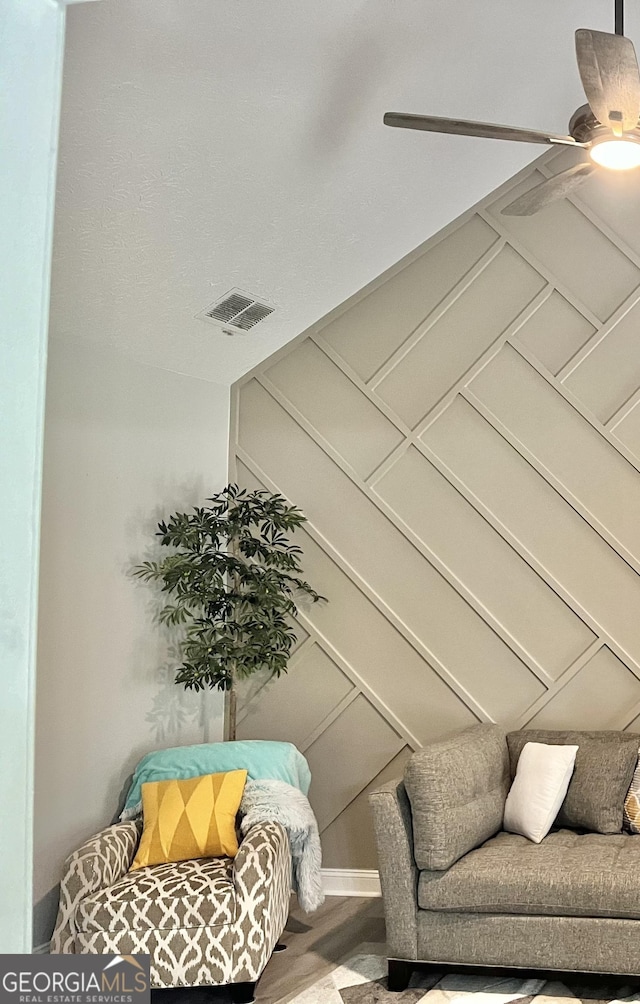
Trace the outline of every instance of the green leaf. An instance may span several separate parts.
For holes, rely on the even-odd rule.
[[[171,597],[171,602],[164,604],[157,615],[159,622],[182,631],[180,652],[183,662],[176,670],[176,684],[198,691],[206,687],[231,690],[237,677],[246,677],[264,669],[276,678],[287,671],[287,661],[296,636],[294,619],[299,599],[326,601],[302,576],[303,550],[286,536],[307,520],[303,513],[281,495],[262,490],[252,492],[231,484],[188,513],[175,513],[157,524],[161,546],[172,548],[162,561],[144,561],[133,568],[133,576],[156,585],[162,595]]]

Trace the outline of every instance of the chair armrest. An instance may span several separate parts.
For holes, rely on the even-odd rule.
[[[253,825],[244,836],[233,862],[233,878],[237,899],[237,914],[234,944],[234,982],[248,982],[258,980],[285,926],[288,917],[291,891],[292,866],[288,837],[283,827],[274,821]]]
[[[57,918],[50,949],[52,954],[75,954],[75,914],[78,904],[86,897],[113,884],[127,872],[134,858],[140,838],[140,823],[131,820],[114,824],[91,838],[68,857],[65,863],[60,888],[60,898]]]
[[[372,808],[385,916],[388,951],[390,958],[417,959],[417,895],[418,871],[413,854],[413,829],[410,803],[402,780],[398,779],[382,786],[369,794],[369,801]]]

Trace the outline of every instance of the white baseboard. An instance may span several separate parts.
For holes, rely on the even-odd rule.
[[[50,954],[50,942],[47,942],[40,945],[33,947],[31,954]]]
[[[382,896],[378,871],[371,869],[338,869],[324,868],[321,873],[325,895],[345,896],[378,897]]]

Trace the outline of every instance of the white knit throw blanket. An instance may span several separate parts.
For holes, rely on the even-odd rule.
[[[292,858],[292,885],[302,909],[308,913],[315,911],[324,901],[321,876],[321,847],[317,821],[307,798],[300,790],[282,781],[274,779],[247,780],[240,807],[241,831],[244,836],[255,823],[279,822],[288,834]]]

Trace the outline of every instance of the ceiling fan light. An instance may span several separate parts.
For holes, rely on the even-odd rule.
[[[637,139],[628,137],[612,139],[608,138],[594,143],[590,151],[591,159],[603,167],[615,170],[628,170],[640,166],[640,143]]]

